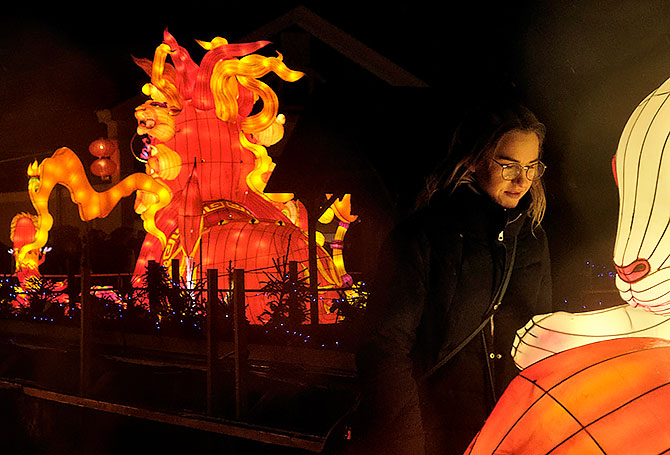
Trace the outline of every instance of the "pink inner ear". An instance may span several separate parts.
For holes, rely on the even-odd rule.
[[[646,259],[640,258],[630,264],[626,266],[617,266],[615,263],[615,266],[617,273],[622,280],[627,283],[634,283],[640,280],[648,275],[650,271],[650,264]]]
[[[618,179],[616,169],[616,155],[614,155],[612,159],[612,171],[615,183],[618,188]]]

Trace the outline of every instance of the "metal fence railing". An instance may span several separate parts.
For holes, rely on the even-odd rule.
[[[229,270],[225,272],[229,288],[219,289],[220,270],[208,269],[204,278],[191,289],[186,289],[179,281],[179,263],[173,263],[171,272],[167,277],[169,288],[187,294],[192,303],[198,306],[202,320],[200,335],[204,335],[206,383],[205,390],[207,415],[221,415],[220,404],[224,393],[230,394],[230,389],[222,389],[227,382],[221,364],[222,358],[232,359],[234,367],[234,386],[235,416],[242,419],[247,412],[249,375],[249,323],[246,312],[248,292],[259,293],[262,289],[247,289],[245,285],[245,269]],[[166,271],[153,262],[148,265],[145,287],[138,290],[132,286],[130,274],[115,274],[91,275],[89,270],[83,266],[79,275],[41,277],[61,285],[49,290],[52,299],[66,301],[70,308],[77,308],[77,318],[72,319],[78,333],[79,357],[79,394],[83,397],[90,396],[93,366],[97,352],[94,348],[100,337],[96,333],[100,319],[100,294],[107,288],[129,293],[131,289],[142,293],[150,309],[160,307],[160,300],[166,298],[164,291],[155,291],[160,287],[156,280],[166,280]],[[288,308],[287,323],[297,325],[302,324],[298,314],[305,311],[305,294],[295,293],[284,290]],[[296,262],[290,262],[288,266],[288,284],[297,286],[301,283]],[[227,341],[232,336],[232,354],[228,344],[224,353],[221,341],[225,331]],[[318,321],[310,321],[310,326],[317,325]],[[221,321],[227,321],[223,331]],[[303,291],[307,289],[303,280]]]

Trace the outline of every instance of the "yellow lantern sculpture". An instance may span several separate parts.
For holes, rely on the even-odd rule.
[[[641,102],[633,112],[623,130],[613,162],[613,171],[619,194],[619,213],[616,239],[614,249],[614,262],[617,273],[615,285],[626,304],[605,310],[572,314],[563,312],[536,316],[518,333],[513,350],[516,362],[521,369],[553,353],[595,341],[632,336],[650,336],[670,339],[670,327],[667,322],[670,314],[670,143],[668,139],[670,135],[670,78]]]
[[[522,371],[509,385],[483,427],[465,453],[471,455],[505,453],[542,454],[611,454],[666,453],[670,452],[670,434],[665,421],[670,400],[670,280],[670,78],[639,104],[624,127],[613,164],[614,177],[619,189],[619,214],[614,254],[617,275],[615,279],[616,286],[625,304],[602,310],[574,314],[562,312],[536,316],[518,332],[512,351],[516,364]]]
[[[617,272],[616,285],[622,298],[634,307],[640,307],[653,313],[670,315],[670,146],[668,139],[670,120],[670,107],[669,98],[670,80],[668,80],[639,104],[624,128],[615,159],[615,174],[619,189],[620,203],[617,236],[614,251],[614,260]]]

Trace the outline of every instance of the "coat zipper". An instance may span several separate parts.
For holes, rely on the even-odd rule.
[[[485,358],[493,402],[497,402],[497,397],[495,383],[495,370],[492,360],[501,359],[503,355],[495,353],[495,331],[494,316],[501,303],[501,295],[504,284],[504,278],[503,279],[495,295],[493,306],[488,310],[492,310],[493,312],[489,318],[490,336],[490,341],[492,349],[489,353],[487,346],[487,341],[483,331],[482,334],[482,339],[484,346]],[[501,244],[505,252],[504,254],[503,271],[502,276],[504,277],[508,266],[510,265],[507,256],[507,246],[503,243],[504,239],[504,229],[498,235],[498,240]]]

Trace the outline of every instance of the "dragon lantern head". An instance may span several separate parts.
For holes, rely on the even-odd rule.
[[[278,113],[278,100],[274,91],[259,79],[271,72],[288,82],[296,81],[303,76],[302,72],[291,70],[283,63],[281,53],[276,57],[268,57],[252,53],[268,45],[267,40],[248,43],[230,44],[223,38],[218,37],[209,42],[197,41],[206,51],[200,63],[196,64],[186,50],[178,44],[173,36],[165,30],[163,43],[157,47],[152,61],[145,59],[134,60],[151,78],[151,82],[143,86],[143,93],[152,98],[136,109],[135,115],[138,122],[137,134],[148,136],[150,144],[146,147],[147,173],[164,180],[176,179],[188,153],[197,153],[180,148],[180,138],[191,134],[184,129],[199,128],[191,121],[207,112],[213,112],[213,118],[239,127],[239,138],[233,138],[253,154],[256,163],[246,171],[246,185],[254,192],[274,202],[287,202],[293,195],[281,194],[271,195],[263,192],[274,164],[264,147],[278,142],[283,137],[285,117]],[[252,114],[257,103],[262,105]],[[166,63],[169,55],[173,64]],[[188,162],[192,162],[193,156],[189,155]],[[184,182],[173,184],[178,187]]]
[[[203,110],[216,109],[217,118],[225,122],[241,122],[243,131],[251,134],[259,133],[273,126],[277,120],[278,103],[276,95],[272,89],[259,79],[272,71],[285,81],[292,82],[299,80],[305,74],[290,69],[285,65],[281,53],[276,57],[267,57],[253,53],[269,44],[268,40],[249,43],[229,44],[225,39],[218,37],[209,42],[196,41],[207,51],[199,65],[194,62],[186,49],[180,46],[172,35],[166,30],[164,34],[164,42],[156,49],[153,61],[142,59],[135,59],[136,63],[150,75],[151,83],[144,85],[143,92],[152,98],[151,104],[163,106],[170,114],[178,114],[182,109],[185,101],[190,101],[196,109]],[[259,99],[264,103],[258,114],[250,115],[255,104]],[[170,54],[173,66],[165,62]]]

